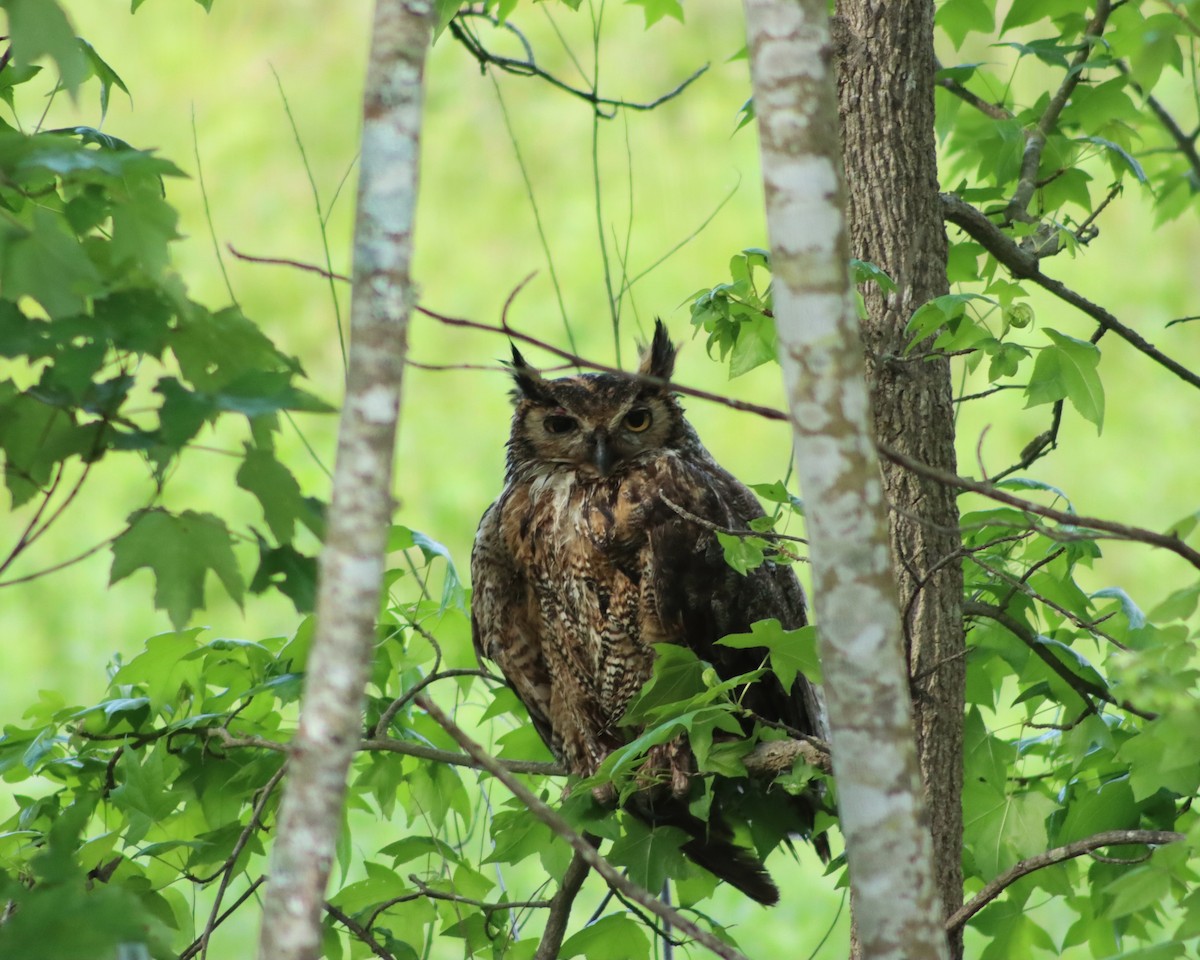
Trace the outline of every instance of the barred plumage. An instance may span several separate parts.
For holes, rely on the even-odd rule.
[[[764,512],[753,494],[715,461],[701,443],[667,384],[673,370],[675,351],[660,321],[638,372],[660,382],[613,374],[590,374],[545,380],[513,348],[515,406],[504,490],[481,520],[472,555],[474,642],[478,655],[494,661],[525,705],[541,737],[572,772],[586,776],[636,732],[617,726],[630,700],[650,676],[656,642],[687,645],[726,678],[757,669],[761,654],[714,644],[721,636],[748,631],[752,622],[774,617],[789,629],[805,624],[804,596],[791,568],[767,563],[743,576],[727,566],[712,527],[743,529]],[[652,758],[670,786],[637,794],[628,809],[646,821],[680,826],[694,838],[682,848],[689,857],[763,903],[775,902],[778,893],[757,858],[732,843],[719,821],[704,822],[689,814],[686,803],[692,760],[684,742],[657,749]],[[802,676],[788,692],[771,676],[752,685],[743,702],[752,712],[810,734],[820,730],[816,692]],[[801,830],[811,827],[811,798],[800,801]],[[704,519],[705,525],[684,518],[683,512]]]

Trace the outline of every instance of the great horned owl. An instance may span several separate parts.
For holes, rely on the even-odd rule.
[[[806,623],[803,593],[791,568],[768,563],[742,576],[727,564],[713,529],[744,529],[764,512],[754,495],[709,455],[668,386],[677,352],[660,320],[636,377],[607,373],[543,379],[513,347],[514,411],[503,492],[481,519],[472,554],[472,626],[476,653],[497,663],[550,749],[575,774],[591,776],[607,755],[638,734],[619,723],[630,701],[651,674],[655,643],[686,645],[727,679],[759,668],[762,652],[714,644],[728,634],[748,632],[753,622],[774,617],[787,629]],[[763,903],[775,903],[779,894],[757,857],[734,843],[716,810],[706,823],[688,812],[686,799],[693,762],[684,742],[656,749],[648,761],[671,787],[643,790],[626,806],[647,823],[680,826],[693,838],[681,848],[691,859]],[[820,730],[816,691],[801,675],[789,692],[771,675],[751,685],[740,702],[756,715],[808,734]],[[811,826],[811,797],[798,801],[801,831]]]

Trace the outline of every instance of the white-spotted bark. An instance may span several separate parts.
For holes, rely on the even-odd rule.
[[[934,129],[934,0],[881,4],[868,0],[838,0],[838,86],[843,154],[848,184],[847,213],[851,255],[884,269],[898,285],[890,292],[873,283],[864,285],[865,320],[862,325],[876,437],[890,447],[951,474],[955,473],[953,397],[948,358],[905,356],[907,322],[918,305],[947,292],[945,230],[939,205]],[[892,555],[904,623],[919,753],[934,843],[936,879],[947,917],[962,904],[962,774],[965,666],[959,521],[954,489],[885,460],[883,466],[884,490],[890,509]],[[951,954],[961,955],[961,933],[954,933]]]
[[[287,780],[272,854],[260,943],[261,960],[306,960],[320,955],[322,905],[342,816],[347,769],[361,738],[363,694],[375,636],[387,536],[392,509],[392,466],[412,290],[409,274],[415,206],[423,72],[433,24],[429,0],[377,0],[366,83],[355,240],[349,367],[326,536],[321,556],[316,632],[306,671],[307,678],[299,726],[289,752]]]
[[[948,950],[932,870],[932,845],[927,826],[916,752],[900,619],[888,540],[888,522],[871,421],[863,352],[848,273],[849,258],[829,23],[824,0],[746,0],[748,35],[772,255],[774,305],[788,405],[794,430],[797,472],[805,498],[817,617],[842,830],[846,843],[858,935],[864,957],[915,960],[946,957]]]

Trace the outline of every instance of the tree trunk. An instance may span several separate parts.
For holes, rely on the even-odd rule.
[[[945,232],[939,206],[934,130],[933,0],[889,4],[868,0],[838,0],[835,28],[839,58],[839,101],[852,255],[881,267],[899,286],[890,295],[871,283],[864,292],[868,315],[862,330],[878,440],[918,460],[955,472],[954,421],[948,360],[904,359],[905,325],[918,305],[947,292]],[[962,903],[962,735],[965,673],[961,562],[954,556],[960,545],[955,492],[884,462],[884,487],[890,508],[891,542],[907,645],[921,765],[931,817],[938,887],[947,917]],[[954,956],[961,956],[961,934],[951,943]]]
[[[261,960],[313,960],[320,955],[324,895],[342,818],[347,769],[362,737],[361,705],[375,638],[387,536],[392,510],[392,467],[411,295],[409,274],[422,96],[422,74],[433,25],[429,0],[377,0],[366,85],[355,239],[349,366],[326,537],[321,556],[316,633],[306,670],[306,684],[299,726],[289,752],[288,774],[272,856],[260,941]]]
[[[773,300],[789,409],[793,423],[797,472],[805,500],[814,593],[841,827],[845,837],[857,930],[863,954],[873,960],[931,960],[948,955],[932,868],[932,844],[925,822],[901,625],[888,545],[888,525],[877,454],[873,443],[864,361],[850,282],[831,49],[825,0],[746,0],[748,38],[772,254]]]

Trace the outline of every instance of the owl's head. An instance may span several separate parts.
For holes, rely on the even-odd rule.
[[[586,478],[604,478],[659,454],[683,441],[689,429],[667,383],[673,371],[676,352],[660,319],[651,343],[642,356],[637,374],[654,380],[613,373],[586,374],[547,380],[527,364],[514,346],[512,364],[515,408],[508,458],[510,474],[523,468],[554,464],[570,467]]]

